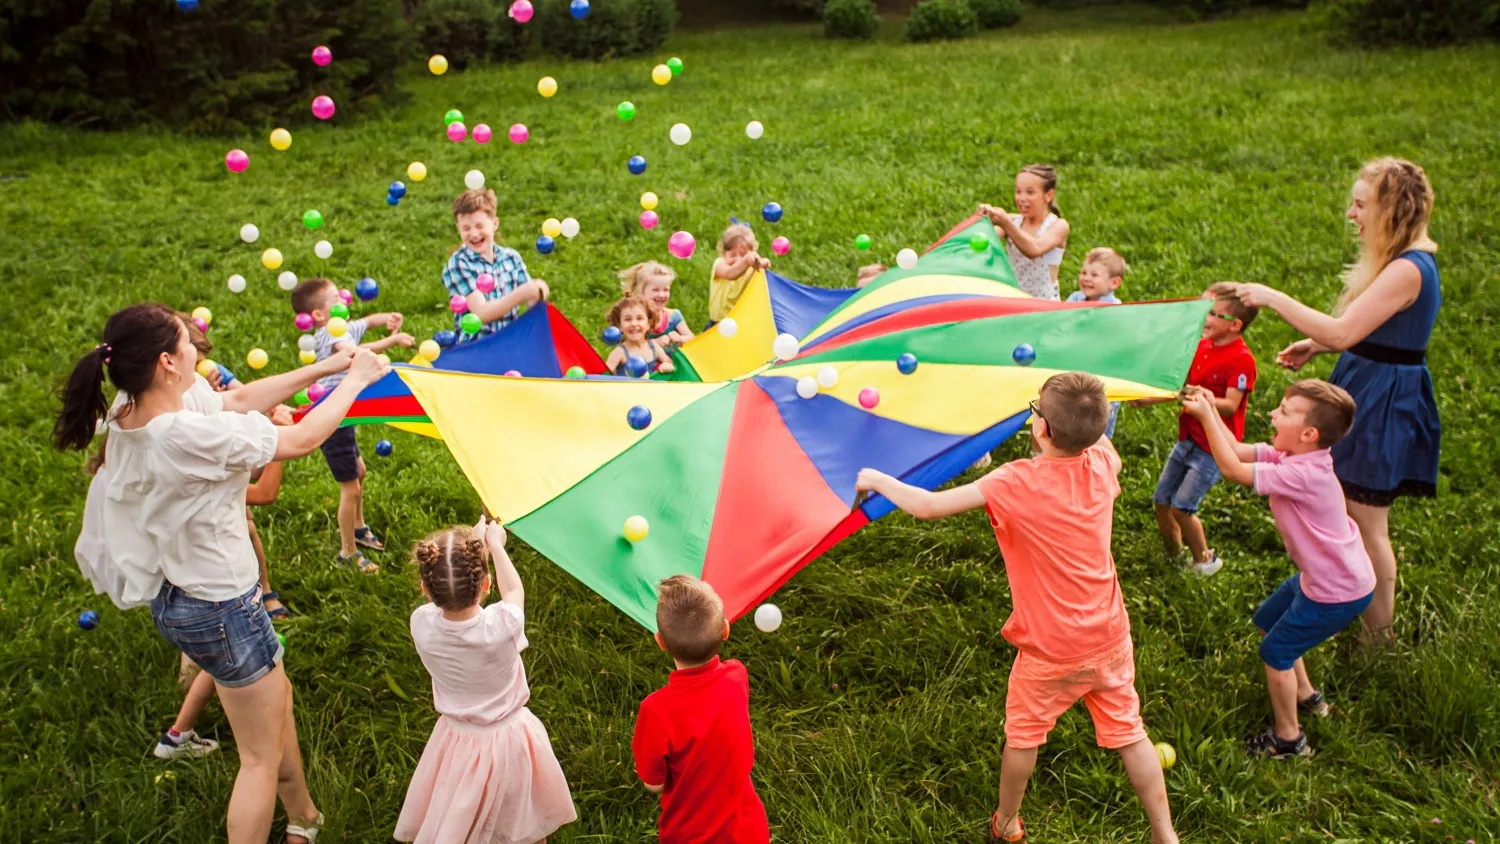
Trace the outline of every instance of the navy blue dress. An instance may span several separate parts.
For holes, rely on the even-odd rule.
[[[1360,343],[1342,353],[1328,380],[1350,392],[1357,405],[1351,432],[1331,448],[1336,471],[1348,499],[1373,506],[1389,506],[1398,496],[1435,496],[1437,480],[1441,429],[1431,376],[1426,364],[1426,350],[1441,303],[1439,275],[1432,253],[1410,250],[1395,259],[1411,261],[1421,272],[1421,293],[1411,305],[1390,318]]]

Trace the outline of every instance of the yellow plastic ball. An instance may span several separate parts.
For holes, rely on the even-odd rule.
[[[548,218],[543,223],[541,229],[544,235],[555,238],[561,235],[562,230],[560,221],[555,218]]]
[[[303,350],[299,352],[299,361],[304,365],[310,365],[316,362],[316,353],[311,350]]]
[[[278,249],[272,248],[268,248],[263,253],[261,259],[264,266],[268,269],[274,270],[279,268],[283,262],[283,255]]]
[[[268,354],[264,349],[256,348],[249,351],[247,355],[247,363],[252,369],[257,370],[264,368],[269,363],[269,358]]]
[[[1164,771],[1170,769],[1175,765],[1176,759],[1176,754],[1173,746],[1165,742],[1158,742],[1154,746]]]
[[[640,198],[640,205],[645,210],[654,210],[658,204],[658,198],[656,194],[648,191],[642,194]]]
[[[540,79],[537,85],[538,93],[545,98],[549,98],[555,95],[558,89],[558,84],[556,79],[550,76],[545,76]]]
[[[636,543],[645,539],[649,532],[649,524],[645,518],[638,515],[630,516],[625,522],[623,529],[625,538],[632,543]]]
[[[278,128],[271,131],[269,140],[274,149],[281,151],[288,149],[292,143],[292,137],[288,130],[282,128]]]
[[[339,337],[344,336],[347,332],[347,323],[346,319],[339,317],[331,317],[325,326],[330,336],[335,337]]]
[[[205,358],[198,363],[196,370],[198,374],[208,379],[213,373],[217,371],[217,366],[215,362],[210,359]]]
[[[434,361],[438,359],[441,353],[441,347],[435,340],[430,339],[422,341],[419,345],[418,350],[419,357],[429,361]]]
[[[663,86],[672,80],[672,74],[670,68],[664,64],[659,64],[652,69],[651,76],[652,80],[659,86]]]
[[[207,307],[199,306],[194,309],[191,313],[191,318],[202,320],[207,325],[211,325],[213,318],[211,311]]]
[[[419,354],[411,359],[409,363],[416,366],[428,368],[433,368],[432,362]]]
[[[421,182],[427,175],[427,169],[424,163],[419,162],[412,162],[408,167],[406,171],[408,178],[414,182]]]
[[[448,61],[442,54],[433,54],[428,61],[428,69],[435,75],[443,75],[448,69]]]

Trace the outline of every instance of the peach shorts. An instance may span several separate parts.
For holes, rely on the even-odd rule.
[[[1018,655],[1010,673],[1007,693],[1005,734],[1008,745],[1021,749],[1041,747],[1060,716],[1082,698],[1094,721],[1097,743],[1101,748],[1118,749],[1148,738],[1140,714],[1139,698],[1134,687],[1133,645],[1128,638],[1121,645],[1076,663],[1068,664],[1053,663],[1023,652]]]

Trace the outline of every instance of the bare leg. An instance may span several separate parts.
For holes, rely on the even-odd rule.
[[[1178,838],[1173,827],[1160,759],[1151,741],[1147,738],[1118,750],[1125,765],[1128,777],[1149,821],[1153,844],[1177,844]]]
[[[196,722],[215,693],[215,684],[212,677],[205,672],[200,671],[191,681],[172,729],[179,733],[185,733],[194,729]]]
[[[282,740],[282,750],[278,776],[277,792],[286,811],[290,823],[302,825],[317,823],[319,812],[310,795],[305,778],[294,718],[292,686],[288,683],[286,687],[285,718]]]
[[[252,516],[247,507],[247,524],[251,541],[258,560],[259,570],[259,583],[263,594],[272,591],[269,581],[269,575],[267,558]],[[275,598],[264,599],[265,607],[267,611],[282,609],[283,605],[281,601]]]
[[[1154,504],[1156,518],[1166,554],[1170,558],[1175,560],[1182,548],[1182,533],[1177,521],[1173,516],[1173,509],[1168,505]]]
[[[366,517],[363,508],[363,482],[366,477],[366,467],[362,457],[358,459],[359,473],[358,482],[360,495],[357,506],[357,518],[356,527],[362,527],[367,525]]]
[[[1171,512],[1180,529],[1184,541],[1192,554],[1193,562],[1208,562],[1212,556],[1207,544],[1204,529],[1200,520],[1195,513],[1187,513],[1173,508]]]
[[[272,671],[251,685],[237,688],[219,687],[221,704],[229,720],[240,756],[240,766],[229,801],[227,823],[228,844],[264,844],[269,836],[275,810],[279,768],[282,760],[287,709],[288,680],[280,663]]]
[[[360,514],[362,510],[362,495],[361,482],[357,480],[340,483],[340,502],[338,510],[338,521],[340,533],[341,555],[347,557],[353,554],[356,549],[354,531],[362,525]]]
[[[1296,701],[1306,700],[1318,691],[1311,683],[1303,659],[1299,657],[1292,668],[1296,679]]]
[[[1019,810],[1030,777],[1034,769],[1039,748],[1016,748],[1007,744],[1003,752],[1001,777],[999,785],[998,828],[1003,835],[1015,835],[1019,830]]]
[[[1366,505],[1346,499],[1348,513],[1359,527],[1364,545],[1374,567],[1376,582],[1373,599],[1363,616],[1363,629],[1360,641],[1365,644],[1389,644],[1392,640],[1397,571],[1397,561],[1389,537],[1389,508]]]
[[[1277,670],[1266,664],[1265,669],[1269,693],[1273,707],[1275,732],[1278,737],[1287,741],[1294,741],[1301,733],[1297,712],[1298,681],[1294,670]]]

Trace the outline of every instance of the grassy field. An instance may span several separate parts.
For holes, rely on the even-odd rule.
[[[419,337],[451,325],[438,272],[455,239],[447,207],[467,168],[482,168],[501,197],[501,229],[578,325],[594,337],[623,265],[666,256],[665,235],[685,227],[707,247],[731,214],[749,219],[767,199],[782,202],[792,253],[775,266],[797,280],[844,287],[862,260],[851,239],[867,231],[887,262],[901,246],[924,247],[984,199],[1009,204],[1013,171],[1034,159],[1059,166],[1061,206],[1075,231],[1063,270],[1065,293],[1087,248],[1111,244],[1130,259],[1127,298],[1189,297],[1220,278],[1262,280],[1327,306],[1354,247],[1341,216],[1353,172],[1371,155],[1402,154],[1426,166],[1439,196],[1434,222],[1446,302],[1430,354],[1445,428],[1440,498],[1397,506],[1392,527],[1402,565],[1397,646],[1372,658],[1343,636],[1308,660],[1339,716],[1310,726],[1315,758],[1286,764],[1248,761],[1239,744],[1270,718],[1248,613],[1290,569],[1264,503],[1242,490],[1216,488],[1204,512],[1210,537],[1229,564],[1206,582],[1161,559],[1148,497],[1175,432],[1171,409],[1126,410],[1116,438],[1126,462],[1114,544],[1138,651],[1138,684],[1152,737],[1174,743],[1180,760],[1166,780],[1185,841],[1492,841],[1500,837],[1500,480],[1493,444],[1500,399],[1495,275],[1500,262],[1500,47],[1371,54],[1332,51],[1294,15],[1179,26],[1136,8],[1102,23],[1085,12],[1037,16],[1016,30],[933,46],[826,43],[813,25],[683,36],[669,44],[688,69],[666,89],[650,84],[648,59],[592,65],[540,61],[440,78],[413,74],[411,106],[379,120],[357,121],[351,103],[328,125],[295,128],[291,151],[274,153],[263,136],[196,140],[153,131],[90,135],[29,125],[0,127],[0,289],[13,338],[0,349],[0,492],[9,510],[0,530],[0,841],[209,841],[219,834],[237,756],[215,704],[201,728],[227,742],[224,754],[169,766],[146,755],[178,707],[174,657],[143,612],[119,613],[82,583],[71,557],[86,483],[78,458],[51,451],[52,389],[115,308],[147,298],[214,309],[215,356],[246,376],[245,351],[264,346],[278,371],[296,364],[292,310],[258,253],[276,245],[298,275],[380,279],[380,309],[400,309]],[[788,621],[772,636],[739,622],[725,652],[750,666],[760,788],[779,842],[979,841],[998,780],[1009,647],[998,634],[1010,596],[984,515],[929,525],[895,516],[860,533],[795,577],[775,598]],[[406,621],[421,596],[402,550],[383,553],[376,578],[334,569],[336,488],[317,457],[290,466],[281,500],[258,515],[276,583],[295,614],[284,629],[309,777],[334,841],[386,841],[435,715]],[[639,626],[524,547],[516,553],[529,593],[531,707],[549,728],[582,816],[557,841],[639,841],[653,836],[656,803],[633,778],[628,745],[637,704],[671,668]],[[1024,811],[1036,842],[1145,841],[1146,828],[1115,755],[1098,750],[1081,707],[1062,719],[1043,755]],[[397,550],[439,526],[474,519],[479,504],[441,443],[367,428],[362,445],[389,436],[396,455],[371,462],[367,512]],[[1270,363],[1293,332],[1269,314],[1246,335],[1263,364],[1250,435],[1259,437],[1288,377]],[[705,318],[710,249],[682,263],[675,301],[696,325]],[[441,117],[451,106],[498,129],[489,147],[447,142]],[[575,216],[584,232],[545,258],[529,247],[543,218]],[[432,172],[397,209],[383,204],[385,189],[415,159]],[[641,190],[661,194],[662,228],[644,233],[635,222]],[[221,157],[236,145],[252,154],[246,174],[227,174]],[[320,208],[328,224],[315,236],[299,225],[303,209]],[[101,627],[86,634],[74,622],[85,607],[100,611]],[[668,125],[690,123],[692,144],[671,146]],[[629,176],[624,160],[639,152],[651,162],[644,177]],[[503,140],[514,121],[532,129],[524,147]],[[546,73],[563,87],[550,101],[533,90]],[[741,129],[752,118],[766,123],[766,138],[751,143]],[[613,106],[628,97],[641,114],[620,124]],[[245,221],[264,232],[254,247],[236,238]],[[226,291],[231,272],[251,280],[246,294]],[[313,258],[319,236],[334,242],[332,260]]]

